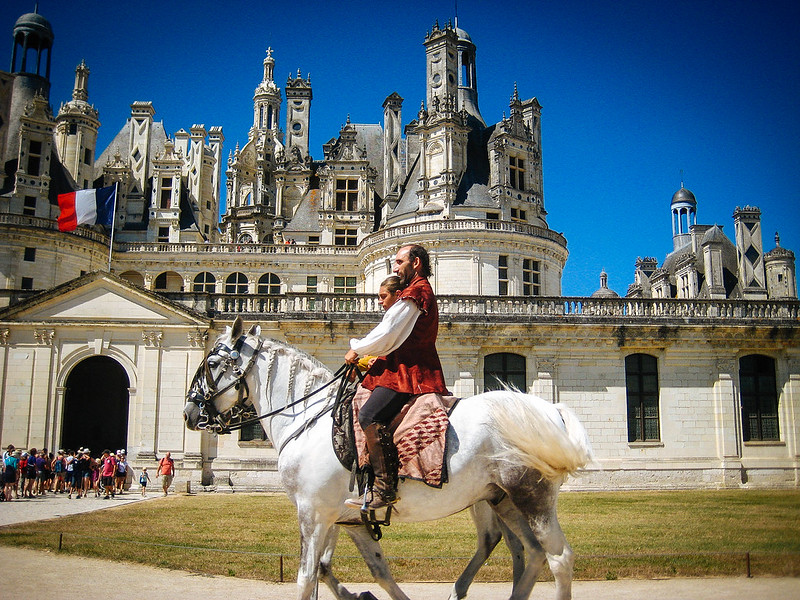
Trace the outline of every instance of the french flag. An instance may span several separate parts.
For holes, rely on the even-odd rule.
[[[60,231],[75,231],[78,225],[84,224],[89,225],[101,224],[108,228],[112,227],[116,198],[116,186],[111,186],[95,189],[78,190],[70,193],[58,195],[58,202],[60,209],[60,213],[58,217],[58,227]]]

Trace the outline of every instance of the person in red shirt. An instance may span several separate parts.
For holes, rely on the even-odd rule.
[[[438,309],[434,293],[428,280],[431,275],[430,261],[426,250],[420,245],[407,245],[400,248],[396,254],[393,270],[405,287],[397,295],[398,301],[388,309],[380,324],[362,339],[352,339],[344,360],[351,365],[357,363],[359,355],[366,354],[381,356],[370,368],[361,385],[373,392],[359,412],[359,423],[364,432],[371,466],[375,475],[372,498],[367,507],[372,510],[383,508],[396,501],[397,455],[388,425],[412,396],[427,393],[449,395],[435,344],[438,333]],[[346,500],[346,505],[353,507],[364,506],[364,497]]]
[[[112,497],[115,496],[114,479],[116,471],[116,460],[109,450],[104,450],[101,459],[101,481],[105,489],[105,494],[104,499],[109,499],[109,493]]]

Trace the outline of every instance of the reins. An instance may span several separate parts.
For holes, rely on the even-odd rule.
[[[296,400],[282,407],[259,416],[254,417],[233,425],[226,429],[225,433],[237,430],[251,424],[276,415],[299,404],[304,402],[328,387],[338,380],[346,381],[351,365],[345,363],[336,371],[330,380],[315,390]],[[332,404],[314,418],[314,420],[332,408]]]
[[[201,416],[198,422],[198,427],[210,430],[218,434],[226,434],[274,416],[308,400],[339,380],[340,384],[337,397],[341,396],[353,371],[359,372],[353,365],[344,364],[335,372],[330,381],[289,404],[257,416],[251,399],[246,377],[256,362],[264,342],[260,337],[247,363],[241,367],[237,362],[241,355],[240,350],[245,344],[246,336],[241,335],[231,347],[221,343],[215,346],[198,369],[194,379],[191,391],[187,398],[198,406]],[[229,409],[223,413],[218,412],[213,403],[215,399],[232,388],[238,390],[237,402]],[[219,357],[225,364],[215,379],[211,370],[210,359],[213,355]],[[235,376],[231,382],[221,388],[217,387],[224,374],[230,368]],[[332,404],[310,420],[315,421],[328,410],[332,410]]]

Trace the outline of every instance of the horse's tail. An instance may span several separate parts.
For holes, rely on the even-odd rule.
[[[500,450],[496,457],[516,465],[538,470],[545,479],[552,480],[577,472],[592,461],[592,452],[587,433],[574,412],[563,404],[552,404],[534,396],[510,391],[494,392],[490,398],[490,413],[500,438]]]

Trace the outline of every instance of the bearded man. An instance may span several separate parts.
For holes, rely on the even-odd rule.
[[[364,432],[370,463],[375,476],[370,503],[366,504],[368,510],[380,509],[396,502],[396,478],[397,453],[388,425],[412,396],[429,393],[449,395],[435,344],[438,333],[438,306],[428,278],[432,275],[428,253],[422,246],[414,244],[401,247],[395,257],[393,271],[400,279],[405,288],[398,293],[396,303],[389,308],[380,324],[362,339],[350,339],[350,349],[345,356],[346,363],[355,364],[360,354],[380,356],[366,374],[362,385],[372,393],[359,412],[359,424]],[[360,509],[365,503],[363,497],[347,500],[346,505]]]

